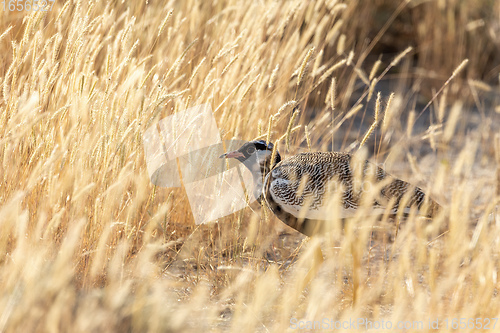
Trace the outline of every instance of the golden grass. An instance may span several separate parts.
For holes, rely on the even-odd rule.
[[[293,331],[292,321],[355,320],[424,322],[447,319],[451,331],[453,318],[498,318],[499,228],[487,216],[498,211],[500,181],[498,132],[498,96],[490,109],[491,94],[498,91],[498,67],[494,67],[499,4],[487,1],[316,1],[192,1],[160,3],[139,1],[55,3],[51,12],[1,12],[0,23],[0,153],[0,332],[210,331],[271,332]],[[254,205],[209,225],[195,226],[184,189],[154,187],[148,178],[142,145],[142,132],[162,118],[198,104],[211,104],[223,139],[251,139],[260,136],[272,142],[285,140],[281,154],[294,153],[302,149],[351,149],[362,143],[390,171],[423,187],[445,205],[447,214],[431,222],[412,217],[396,233],[394,221],[376,221],[359,214],[342,231],[338,222],[329,235],[307,239],[286,228],[266,209]],[[370,99],[384,79],[411,80],[412,87],[378,95],[376,112]],[[422,94],[430,102],[422,114],[416,99]],[[381,56],[382,48],[391,38],[395,52]],[[365,114],[375,112],[374,126],[365,126]],[[413,27],[407,36],[396,38],[400,27]],[[436,231],[447,222],[451,231],[443,237]],[[423,125],[413,126],[421,116],[430,114]],[[379,101],[389,99],[383,114]],[[384,130],[377,131],[382,115]],[[471,105],[480,110],[471,115]]]

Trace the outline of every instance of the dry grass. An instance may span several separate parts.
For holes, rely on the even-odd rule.
[[[210,331],[271,332],[293,331],[290,318],[305,321],[370,319],[397,322],[440,320],[458,318],[499,318],[499,227],[487,219],[498,207],[498,143],[494,145],[494,133],[499,132],[498,53],[500,6],[494,1],[298,1],[191,1],[160,3],[150,1],[72,2],[56,3],[51,12],[1,12],[0,27],[0,125],[0,332]],[[394,223],[380,223],[364,217],[363,212],[346,226],[323,237],[305,239],[284,227],[267,210],[254,206],[209,225],[195,226],[184,189],[155,188],[148,180],[142,145],[142,132],[160,119],[187,107],[210,103],[224,139],[281,138],[281,150],[328,149],[356,150],[361,140],[376,162],[385,163],[388,170],[427,189],[447,208],[447,217],[431,222],[411,218],[396,234]],[[449,223],[450,233],[435,240],[440,224]],[[467,58],[467,66],[459,73],[454,71]],[[397,85],[385,92],[382,82]],[[380,90],[376,111],[373,98]],[[317,256],[321,247],[325,261]]]

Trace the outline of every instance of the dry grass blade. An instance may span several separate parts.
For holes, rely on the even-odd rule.
[[[391,106],[392,106],[392,101],[394,100],[395,94],[393,91],[390,95],[385,108],[383,120],[382,125],[382,132],[386,132],[391,123],[392,120],[394,116],[393,113]],[[377,98],[378,100],[378,95]]]
[[[13,26],[9,26],[0,36],[0,42],[4,39],[7,34],[12,30]]]
[[[279,64],[277,64],[273,70],[272,72],[269,80],[268,87],[270,89],[274,87],[276,81],[278,70],[279,72]]]
[[[381,104],[381,95],[380,91],[377,95],[376,105],[374,115],[374,120],[369,129],[363,138],[358,149],[361,149],[364,145],[375,129],[378,124]]]
[[[297,82],[297,85],[298,87],[303,80],[309,64],[310,59],[314,52],[315,51],[315,47],[312,47],[308,52],[305,57],[303,61],[299,70]]]
[[[173,12],[173,10],[170,10],[164,19],[161,23],[159,27],[159,28],[158,32],[157,37],[160,37],[162,34],[168,21],[169,21],[172,16]]]
[[[495,154],[497,166],[496,175],[496,190],[497,200],[500,200],[500,134],[496,134],[495,137]]]
[[[466,59],[461,62],[461,63],[453,72],[452,74],[445,82],[438,91],[434,94],[432,98],[423,109],[421,112],[422,114],[429,107],[440,94],[456,76],[466,67],[469,61],[470,60]]]
[[[307,124],[304,128],[306,139],[307,144],[309,151],[312,151],[310,135],[309,130]]]
[[[288,125],[286,133],[286,147],[289,152],[290,146],[290,136],[293,126],[294,123],[297,117],[300,112],[298,110],[294,110],[294,111]]]
[[[289,107],[295,108],[295,107],[297,104],[298,103],[294,100],[290,100],[281,106],[278,110],[276,114],[274,114],[274,118],[276,118],[280,116],[284,111],[285,110]]]
[[[368,80],[369,79],[371,81],[373,80],[379,68],[382,63],[382,62],[379,58],[374,64],[370,72]]]
[[[328,105],[328,102],[332,111],[335,110],[335,104],[337,92],[336,91],[336,80],[337,79],[333,78],[332,79],[328,93],[326,97],[325,103]]]

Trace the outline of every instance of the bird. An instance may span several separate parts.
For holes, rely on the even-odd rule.
[[[363,206],[363,200],[371,200],[370,215],[379,215],[388,214],[396,217],[398,213],[407,216],[413,208],[418,215],[432,218],[442,211],[442,207],[421,189],[391,175],[377,165],[346,152],[304,152],[283,159],[272,143],[264,140],[255,140],[244,143],[239,149],[221,155],[220,158],[233,158],[239,161],[252,173],[254,185],[253,195],[260,204],[265,203],[277,217],[287,225],[308,236],[316,235],[333,217],[332,199],[336,194],[340,205],[339,218],[344,219],[354,216],[358,209]],[[368,196],[371,187],[375,189],[376,196]]]

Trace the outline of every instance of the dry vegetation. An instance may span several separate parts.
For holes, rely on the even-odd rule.
[[[196,0],[162,3],[153,1],[57,1],[51,12],[2,12],[0,18],[0,257],[0,332],[27,332],[204,331],[275,332],[292,331],[289,319],[308,320],[363,318],[388,322],[441,320],[456,318],[499,318],[500,229],[493,219],[500,195],[500,159],[499,78],[500,4],[488,0],[412,1],[208,1]],[[451,232],[440,238],[421,221],[412,218],[398,231],[371,233],[375,221],[359,216],[345,227],[321,238],[304,239],[255,205],[213,224],[195,227],[184,189],[156,188],[148,181],[141,136],[146,128],[169,114],[203,103],[211,104],[223,139],[252,139],[259,136],[279,140],[281,154],[292,154],[303,148],[357,150],[361,143],[377,163],[385,163],[387,170],[428,190],[446,207],[448,217],[431,224],[449,223]],[[318,259],[318,248],[323,250],[324,262]]]

